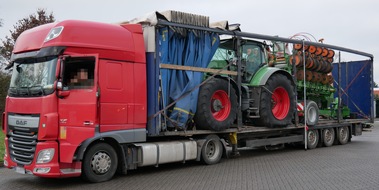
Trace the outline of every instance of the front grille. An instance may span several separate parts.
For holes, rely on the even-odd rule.
[[[37,142],[37,133],[35,132],[30,132],[18,131],[14,130],[9,133],[9,138],[8,142],[9,146],[9,153],[10,155],[12,160],[17,163],[23,165],[27,165],[31,164],[34,158]]]

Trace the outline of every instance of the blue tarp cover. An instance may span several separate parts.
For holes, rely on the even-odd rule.
[[[348,106],[352,113],[357,113],[359,117],[364,118],[370,118],[372,114],[371,111],[371,106],[373,106],[373,102],[371,102],[372,94],[372,90],[371,86],[372,80],[372,72],[373,62],[370,60],[363,61],[341,62],[341,84],[335,83],[338,82],[338,64],[334,64],[334,67],[332,73],[335,81],[333,86],[342,88],[342,104]],[[335,97],[338,97],[338,89],[335,93]]]
[[[159,47],[160,63],[187,66],[206,68],[213,56],[220,42],[218,34],[201,31],[187,31],[185,35],[176,32],[169,27],[159,28],[159,34],[158,38],[159,42]],[[204,76],[202,72],[187,71],[171,69],[161,69],[161,76],[162,98],[163,102],[161,104],[163,108],[175,101],[177,101],[174,106],[173,106],[164,113],[170,118],[166,125],[169,127],[174,127],[184,129],[188,121],[192,119],[192,117],[196,111],[199,88],[194,88],[201,83]]]

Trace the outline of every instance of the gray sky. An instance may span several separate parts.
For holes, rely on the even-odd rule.
[[[9,31],[17,21],[35,12],[39,7],[53,13],[57,21],[70,19],[85,20],[113,23],[132,19],[154,11],[174,10],[209,16],[211,21],[227,20],[231,23],[240,23],[243,31],[261,34],[289,37],[300,32],[306,32],[311,34],[317,39],[324,38],[324,43],[345,47],[373,54],[375,60],[379,58],[379,0],[320,0],[316,1],[294,0],[191,0],[184,1],[176,0],[161,0],[157,1],[151,0],[93,0],[89,1],[71,0],[58,1],[48,0],[4,0],[0,5],[0,17],[3,21],[3,26],[0,30],[0,39],[4,39],[6,35],[10,35]],[[342,53],[342,60],[347,61],[354,59],[367,59],[364,57],[355,57],[347,53]],[[379,68],[374,62],[374,79],[378,84],[379,78]]]

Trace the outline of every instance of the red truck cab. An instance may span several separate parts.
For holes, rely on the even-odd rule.
[[[4,165],[21,173],[29,173],[45,177],[62,177],[77,176],[81,174],[82,162],[85,150],[95,141],[116,141],[108,143],[145,142],[146,138],[147,107],[146,102],[146,66],[144,42],[141,26],[136,24],[119,25],[82,21],[69,20],[44,25],[28,30],[21,34],[17,40],[12,55],[13,72],[6,103],[3,126],[3,131],[6,135],[5,141],[6,149],[4,160]]]

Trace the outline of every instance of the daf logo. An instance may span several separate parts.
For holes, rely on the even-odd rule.
[[[27,121],[23,120],[16,120],[16,125],[27,125]]]

